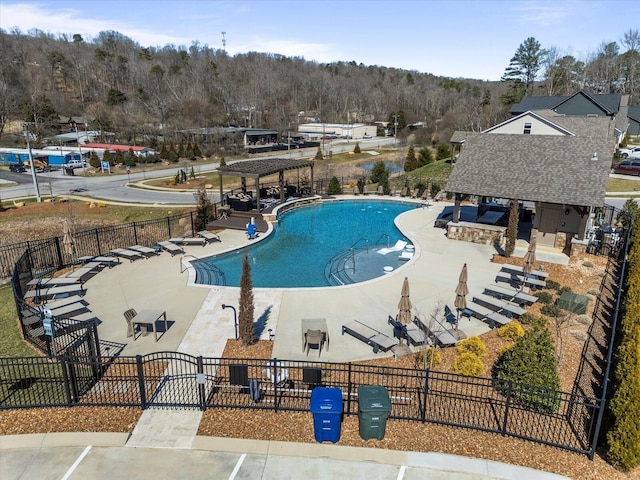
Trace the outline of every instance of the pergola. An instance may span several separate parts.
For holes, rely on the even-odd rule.
[[[280,201],[283,202],[285,193],[284,184],[284,172],[290,170],[298,170],[302,168],[310,168],[310,182],[311,194],[313,194],[313,187],[314,181],[313,172],[314,162],[301,159],[279,158],[267,158],[262,159],[243,161],[239,161],[233,164],[218,167],[220,198],[224,200],[223,185],[223,175],[241,177],[242,192],[246,192],[246,182],[247,178],[251,178],[255,180],[255,184],[256,198],[258,210],[260,205],[260,178],[277,173],[279,174],[280,197]]]

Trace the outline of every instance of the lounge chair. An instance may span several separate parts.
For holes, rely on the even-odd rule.
[[[408,245],[408,242],[399,239],[393,247],[385,248],[378,250],[378,253],[382,255],[386,255],[389,253],[402,250]]]
[[[479,294],[473,297],[473,302],[486,306],[492,310],[500,312],[507,312],[507,316],[514,315],[518,316],[526,313],[526,310],[517,304],[506,300],[482,294]]]
[[[394,330],[394,336],[398,334],[406,339],[410,343],[415,346],[424,344],[427,340],[425,333],[416,325],[412,323],[407,325],[404,325],[392,317],[390,315],[388,318],[388,323],[393,326]]]
[[[381,350],[385,352],[398,344],[398,340],[390,337],[368,326],[361,322],[354,320],[354,321],[342,326],[342,334],[347,333],[367,344],[373,347],[373,352],[377,353]]]
[[[37,302],[48,299],[54,299],[59,296],[79,295],[83,295],[86,291],[80,283],[72,285],[66,285],[48,288],[44,289],[40,288],[34,288],[26,292],[24,298],[26,299],[31,298]]]
[[[169,241],[160,241],[162,242],[158,242],[158,245],[164,250],[169,253],[173,256],[177,254],[185,254],[184,249],[173,243]]]
[[[512,285],[523,285],[534,287],[546,287],[546,282],[537,278],[534,278],[531,276],[518,275],[511,273],[503,272],[499,272],[496,277],[495,282],[504,282],[508,283]]]
[[[169,239],[169,242],[179,245],[199,245],[204,247],[207,243],[207,240],[201,237],[177,237]]]
[[[473,316],[483,321],[488,321],[490,328],[494,328],[497,324],[504,325],[512,321],[512,319],[498,312],[492,310],[474,302],[467,303],[467,308],[462,310],[462,315],[469,317]]]
[[[59,300],[50,300],[43,302],[43,305],[52,310],[58,308],[75,303],[81,303],[84,305],[88,305],[82,296],[76,295],[70,295],[70,296],[58,299]]]
[[[110,252],[119,257],[127,258],[132,262],[138,259],[143,258],[147,258],[141,253],[133,250],[125,249],[119,248],[121,249],[114,249]]]
[[[444,347],[451,346],[455,346],[458,342],[458,340],[451,329],[448,329],[441,324],[436,318],[432,318],[428,325],[423,320],[416,316],[415,315],[413,322],[419,329],[429,337],[433,338],[439,345]]]
[[[408,193],[408,188],[404,186],[400,192],[400,196],[402,197],[406,197]]]
[[[84,264],[91,262],[98,262],[110,268],[116,265],[121,263],[119,257],[109,256],[84,256],[77,259]]]
[[[92,276],[100,271],[104,266],[101,262],[88,262],[78,269],[68,273],[65,278],[80,280],[78,281],[83,282],[88,278],[86,277]]]
[[[209,243],[216,241],[221,242],[221,241],[220,237],[216,234],[207,230],[202,230],[204,231],[200,231],[196,234],[203,238]]]
[[[152,256],[159,255],[159,252],[155,249],[139,245],[134,245],[129,247],[129,250],[132,250],[140,253],[146,257],[148,258]]]
[[[504,264],[500,267],[502,271],[508,273],[513,273],[519,275],[524,275],[523,267],[508,264]],[[536,277],[541,280],[545,279],[550,275],[546,272],[539,270],[534,270],[527,275]]]
[[[411,198],[414,199],[418,197],[419,188],[415,188],[411,194]]]
[[[503,298],[515,303],[517,303],[521,305],[534,303],[538,301],[538,297],[529,294],[524,292],[519,289],[516,289],[499,285],[492,285],[485,288],[485,292],[490,295],[494,296],[498,298]]]
[[[403,251],[398,258],[399,260],[403,261],[407,261],[413,258],[414,254],[414,252],[412,251]]]
[[[68,318],[78,314],[87,312],[88,310],[87,305],[82,302],[75,302],[66,305],[55,308],[51,308],[51,303],[47,304],[44,308],[49,309],[54,317],[59,318]]]
[[[35,278],[31,280],[26,284],[29,286],[37,286],[41,288],[48,288],[56,286],[72,285],[76,284],[81,283],[80,279],[76,278],[60,277],[45,277],[43,278]]]
[[[379,185],[377,189],[377,194],[380,195],[384,195],[384,187],[381,185]]]

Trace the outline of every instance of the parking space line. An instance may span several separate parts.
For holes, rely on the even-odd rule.
[[[397,480],[403,480],[404,474],[406,470],[406,465],[402,465],[399,471],[397,478]]]
[[[234,480],[234,479],[238,472],[243,462],[246,457],[246,454],[242,454],[236,464],[229,478],[229,480]]]
[[[89,445],[84,450],[81,455],[80,455],[62,478],[61,480],[67,480],[83,459],[88,453],[92,447],[93,446]]]

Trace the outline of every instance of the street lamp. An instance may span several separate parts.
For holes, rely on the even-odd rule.
[[[233,310],[234,318],[234,319],[235,339],[238,340],[238,328],[237,315],[236,308],[230,305],[222,304],[222,309],[226,309],[228,308]]]

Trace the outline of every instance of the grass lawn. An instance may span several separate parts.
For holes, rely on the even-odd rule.
[[[17,314],[12,291],[11,284],[0,285],[0,331],[2,331],[0,338],[0,357],[27,356],[38,356],[35,352],[22,338],[17,322]]]
[[[607,192],[632,192],[636,191],[640,193],[640,178],[636,179],[628,178],[616,178],[610,177],[608,183]]]

